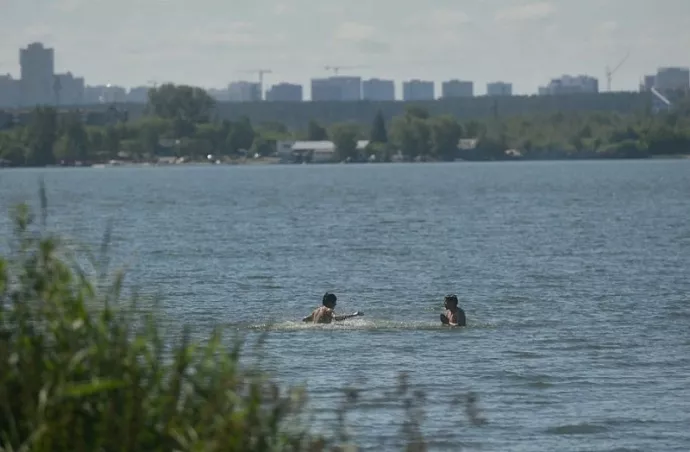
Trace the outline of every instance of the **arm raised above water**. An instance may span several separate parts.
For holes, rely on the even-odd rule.
[[[357,311],[352,314],[342,315],[338,316],[334,316],[334,320],[337,321],[341,321],[346,319],[355,317],[363,315],[364,314],[358,311]]]

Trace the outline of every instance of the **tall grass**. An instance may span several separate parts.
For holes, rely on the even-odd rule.
[[[298,387],[286,387],[253,365],[241,364],[242,341],[228,347],[217,330],[203,343],[192,342],[187,328],[175,344],[164,344],[156,311],[122,299],[123,273],[107,274],[107,237],[96,260],[99,271],[94,281],[75,261],[60,237],[47,232],[45,190],[41,188],[41,223],[25,204],[13,210],[14,234],[8,256],[0,256],[0,451],[333,451],[357,446],[346,430],[347,413],[359,401],[359,391],[344,389],[342,406],[336,408],[340,425],[329,437],[311,433],[306,390]],[[404,403],[403,437],[406,450],[427,450],[421,433],[423,393],[411,393],[403,377],[397,395]],[[483,421],[469,407],[468,418],[478,425]]]

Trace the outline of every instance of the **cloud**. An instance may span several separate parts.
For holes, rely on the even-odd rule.
[[[357,47],[361,52],[370,54],[379,55],[389,53],[392,51],[390,44],[385,42],[372,39],[365,39],[357,42]]]
[[[355,22],[343,22],[336,29],[333,35],[336,40],[352,45],[359,52],[378,55],[391,52],[390,44],[376,37],[376,29],[372,26],[366,24]]]
[[[203,45],[207,44],[214,45],[227,45],[231,46],[242,45],[252,45],[257,43],[260,39],[261,35],[256,32],[255,24],[248,22],[242,22],[240,21],[231,23],[226,27],[216,30],[211,29],[205,32],[196,33],[192,34],[192,40],[197,42]]]
[[[285,3],[278,3],[273,6],[272,11],[273,15],[281,15],[286,13],[292,10],[292,6]]]
[[[355,22],[344,22],[334,31],[334,37],[339,40],[350,41],[361,41],[372,38],[375,32],[374,27],[368,25]]]
[[[433,27],[448,27],[459,26],[470,22],[471,20],[469,16],[465,12],[458,10],[438,9],[440,10],[434,10],[430,12],[426,20],[428,24]]]
[[[611,20],[600,23],[599,26],[598,24],[597,30],[602,33],[608,34],[614,32],[618,30],[619,26],[617,22],[612,20]]]
[[[495,16],[495,20],[498,22],[522,22],[545,19],[553,15],[556,9],[552,3],[548,2],[535,2],[522,5],[506,8],[498,11]]]

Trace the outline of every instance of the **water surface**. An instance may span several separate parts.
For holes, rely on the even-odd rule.
[[[3,210],[23,199],[36,204],[37,179],[44,176],[49,192],[51,226],[87,242],[97,243],[109,219],[114,222],[115,257],[131,266],[130,283],[164,294],[165,321],[174,326],[189,322],[199,336],[217,324],[252,335],[268,332],[266,367],[293,383],[306,382],[312,391],[312,404],[322,428],[331,415],[327,411],[343,399],[337,389],[348,383],[366,387],[364,406],[349,419],[360,437],[373,450],[390,450],[400,428],[397,408],[383,396],[395,386],[399,372],[409,371],[414,388],[424,390],[429,400],[425,430],[435,450],[534,451],[685,451],[690,450],[690,282],[690,161],[613,161],[434,164],[4,170],[0,172],[0,206]],[[365,316],[340,325],[311,326],[300,323],[328,289],[339,295],[338,311],[364,311]],[[450,330],[437,327],[443,295],[457,292],[469,320],[467,329]],[[470,428],[450,394],[476,391],[488,425]]]

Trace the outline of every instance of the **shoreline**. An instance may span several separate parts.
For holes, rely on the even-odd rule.
[[[313,166],[343,164],[362,164],[373,165],[385,163],[394,164],[456,163],[488,163],[511,162],[519,163],[524,162],[557,162],[597,161],[664,160],[690,160],[690,154],[670,154],[666,155],[657,155],[640,158],[583,158],[523,159],[481,160],[465,160],[459,159],[452,161],[423,161],[419,162],[411,161],[381,162],[359,162],[347,163],[343,162],[299,163],[282,162],[277,158],[244,159],[232,160],[224,162],[194,161],[175,163],[143,162],[131,162],[121,161],[80,165],[58,165],[36,166],[0,166],[1,169],[42,168],[89,168],[98,169],[124,167],[130,168],[135,167],[174,167],[207,166],[297,166],[306,165]]]

